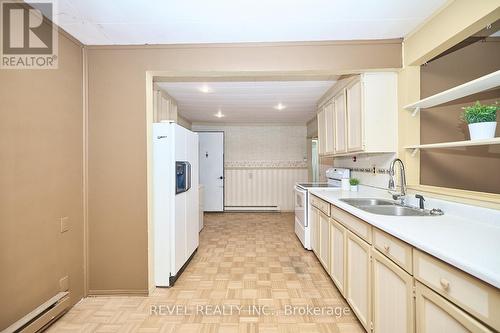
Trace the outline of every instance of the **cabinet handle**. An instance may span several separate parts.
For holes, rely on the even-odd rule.
[[[450,286],[450,285],[449,281],[443,278],[441,278],[440,281],[440,283],[442,287],[445,291],[448,291]]]
[[[384,248],[385,252],[389,252],[390,250],[390,246],[386,244],[385,246],[384,244]]]

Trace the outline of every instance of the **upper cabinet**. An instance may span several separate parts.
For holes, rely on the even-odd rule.
[[[346,138],[347,130],[346,99],[346,95],[343,89],[340,93],[333,98],[334,104],[334,128],[335,128],[333,137],[335,142],[335,148],[333,152],[335,154],[344,153],[347,151]]]
[[[397,74],[393,72],[375,72],[352,76],[339,80],[322,99],[319,104],[318,121],[319,144],[325,149],[319,151],[321,155],[345,155],[359,153],[396,152],[397,145]],[[327,116],[330,111],[332,116]],[[331,122],[329,117],[333,118]]]
[[[318,122],[318,150],[319,155],[325,155],[326,153],[326,124],[325,109],[323,106],[319,111],[317,115]],[[319,125],[320,124],[322,124],[322,126]]]
[[[325,153],[328,154],[332,154],[334,151],[334,104],[331,102],[326,104],[324,108],[325,114],[325,124],[326,136]]]
[[[358,151],[362,151],[364,147],[363,142],[362,100],[361,82],[360,80],[356,80],[346,88],[346,98],[347,108],[349,111],[347,114],[347,151],[352,152]]]
[[[177,105],[176,101],[164,92],[160,90],[154,90],[153,99],[153,116],[154,122],[158,122],[170,120],[171,121],[177,122],[178,118],[177,111]]]
[[[317,115],[318,119],[318,123],[324,124],[318,128],[319,150],[319,154],[324,155],[330,155],[334,153],[334,105],[333,101],[329,101],[323,105]]]

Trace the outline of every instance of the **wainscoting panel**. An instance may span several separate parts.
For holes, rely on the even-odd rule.
[[[226,167],[225,172],[225,205],[227,209],[239,209],[243,210],[248,209],[272,209],[273,206],[280,211],[294,211],[294,186],[296,182],[307,181],[307,167],[289,167]]]

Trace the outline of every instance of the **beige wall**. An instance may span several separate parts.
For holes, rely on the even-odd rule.
[[[407,183],[411,186],[419,185],[420,181],[419,161],[418,160],[419,156],[412,156],[411,151],[405,149],[404,146],[420,144],[420,118],[418,114],[414,116],[409,111],[404,109],[404,106],[419,100],[420,98],[420,66],[405,66],[398,74],[398,105],[399,109],[398,116],[398,157],[403,160],[406,165],[406,175]]]
[[[420,157],[421,184],[467,190],[500,194],[500,176],[496,176],[500,167],[500,146],[478,146],[459,149],[445,149],[422,151]],[[472,80],[500,69],[500,38],[495,38],[482,42],[478,42],[437,59],[429,63],[421,68],[421,94],[423,98]],[[486,92],[473,95],[432,108],[421,111],[421,144],[430,143],[469,140],[468,127],[461,119],[463,106],[471,105],[478,100],[485,104],[500,101],[500,88]],[[500,126],[497,126],[497,136],[500,136]]]
[[[368,43],[362,42],[260,44],[254,45],[225,45],[154,47],[98,47],[89,49],[89,191],[90,293],[131,292],[146,293],[148,288],[147,203],[147,187],[146,88],[146,70],[167,71],[173,73],[226,71],[238,73],[249,71],[262,72],[262,71],[333,74],[366,69],[397,68],[401,66],[401,45],[399,41]]]
[[[500,200],[498,196],[483,193],[420,185],[420,152],[412,157],[409,150],[404,149],[404,146],[420,143],[420,113],[415,117],[411,117],[411,112],[404,110],[403,106],[414,102],[420,98],[420,66],[478,31],[493,23],[500,18],[500,0],[471,1],[465,0],[448,1],[448,6],[428,19],[423,26],[405,38],[403,43],[404,67],[399,73],[398,82],[399,116],[398,120],[399,136],[398,140],[400,157],[404,158],[407,168],[407,181],[411,188],[426,195],[441,197],[451,200],[500,209]]]
[[[405,66],[412,65],[420,65],[440,54],[451,47],[457,44],[466,38],[496,21],[500,14],[500,0],[449,0],[444,7],[433,15],[421,26],[416,31],[405,38],[403,52]]]
[[[83,152],[82,61],[82,51],[80,45],[60,33],[59,38],[59,70],[0,70],[0,275],[0,331],[16,321],[59,292],[59,278],[69,275],[71,302],[76,303],[84,294],[83,208],[82,203]],[[60,234],[60,217],[69,217],[70,231]]]

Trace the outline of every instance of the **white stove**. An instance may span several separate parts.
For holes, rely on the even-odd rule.
[[[295,186],[295,233],[305,248],[311,251],[310,230],[310,225],[308,221],[310,220],[310,195],[309,190],[317,188],[330,188],[333,190],[340,190],[342,185],[342,179],[349,179],[350,175],[350,169],[340,168],[331,168],[326,171],[326,175],[328,180],[327,182],[297,183]]]

